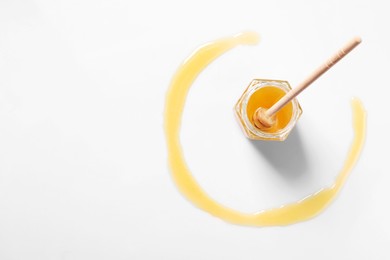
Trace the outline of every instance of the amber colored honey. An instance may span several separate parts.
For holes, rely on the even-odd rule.
[[[168,161],[172,174],[173,179],[178,188],[186,198],[199,208],[221,219],[235,224],[257,226],[275,226],[292,224],[310,219],[322,212],[333,200],[340,191],[347,179],[361,152],[365,138],[366,120],[366,114],[362,103],[355,98],[352,102],[354,136],[343,167],[337,176],[335,181],[331,187],[325,188],[296,202],[253,213],[240,212],[222,205],[213,199],[200,187],[186,164],[179,138],[182,113],[188,91],[196,78],[202,70],[214,60],[227,51],[239,45],[246,44],[253,44],[257,42],[257,36],[252,33],[244,33],[209,43],[196,50],[180,67],[173,78],[167,95],[164,118],[165,130],[168,152]],[[287,122],[292,108],[286,110],[286,116],[280,119],[280,127]]]
[[[247,104],[247,116],[250,121],[254,126],[253,116],[257,109],[260,107],[268,109],[281,98],[285,95],[285,91],[277,87],[270,86],[266,86],[259,89],[254,92],[250,97]],[[274,115],[276,120],[274,125],[270,128],[261,130],[270,133],[274,133],[286,127],[290,121],[292,117],[293,111],[293,107],[291,101]]]

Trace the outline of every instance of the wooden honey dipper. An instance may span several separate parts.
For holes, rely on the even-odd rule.
[[[253,116],[253,120],[256,127],[263,130],[272,127],[276,122],[275,118],[275,114],[317,79],[339,61],[344,57],[351,51],[359,44],[361,43],[361,37],[356,37],[351,40],[342,48],[328,60],[318,68],[302,82],[295,88],[288,92],[270,108],[266,109],[261,107],[256,110]]]

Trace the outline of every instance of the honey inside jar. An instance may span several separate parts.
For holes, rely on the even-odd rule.
[[[246,112],[249,122],[255,127],[253,120],[253,116],[258,108],[260,107],[268,109],[269,108],[285,95],[285,91],[277,87],[271,86],[265,86],[255,91],[250,97],[247,104]],[[293,106],[291,102],[290,102],[280,110],[275,115],[276,122],[273,126],[267,129],[261,130],[270,133],[275,133],[283,129],[287,126],[291,119],[293,114]]]

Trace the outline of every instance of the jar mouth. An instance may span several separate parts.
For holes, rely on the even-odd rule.
[[[253,125],[248,116],[247,111],[247,107],[250,97],[258,90],[265,87],[274,87],[282,90],[286,93],[290,91],[291,89],[288,84],[282,81],[274,81],[270,80],[272,81],[258,82],[251,86],[251,90],[244,95],[241,107],[241,114],[243,115],[243,119],[244,123],[247,128],[252,134],[265,139],[283,139],[291,130],[294,126],[300,115],[300,111],[298,102],[296,98],[291,101],[292,105],[292,115],[289,122],[284,128],[272,133],[263,131]]]

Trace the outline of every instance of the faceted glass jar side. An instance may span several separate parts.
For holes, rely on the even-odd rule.
[[[291,90],[291,87],[287,81],[278,80],[258,79],[254,79],[249,85],[240,98],[236,104],[235,109],[235,113],[242,128],[246,136],[251,139],[258,140],[269,140],[284,141],[288,136],[298,120],[302,113],[302,110],[296,98],[291,101],[292,107],[292,112],[290,120],[284,128],[280,129],[273,133],[261,130],[256,127],[251,121],[247,112],[248,102],[253,94],[257,91],[262,88],[269,87],[274,87],[280,89],[286,93]]]

